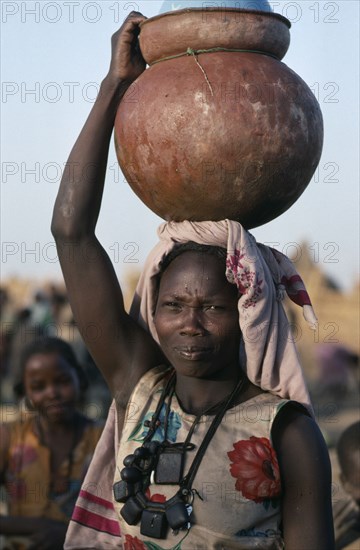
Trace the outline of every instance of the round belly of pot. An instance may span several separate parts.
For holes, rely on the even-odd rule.
[[[259,226],[279,216],[293,204],[308,185],[319,161],[322,149],[323,129],[321,112],[314,95],[302,79],[280,61],[264,53],[237,51],[209,51],[197,54],[193,49],[185,56],[173,57],[152,65],[130,86],[119,107],[115,124],[116,150],[120,166],[129,184],[142,201],[159,216],[167,220],[218,220],[226,218],[237,220],[248,228]]]

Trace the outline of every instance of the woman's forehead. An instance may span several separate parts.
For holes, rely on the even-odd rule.
[[[225,276],[225,265],[223,260],[214,255],[196,251],[186,251],[174,259],[167,268],[161,277],[160,286],[161,291],[169,291],[195,284],[195,285],[205,287],[221,287],[230,285]]]

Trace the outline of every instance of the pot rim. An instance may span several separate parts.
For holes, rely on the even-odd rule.
[[[205,8],[206,12],[221,12],[232,13],[230,12],[249,14],[255,15],[266,16],[277,19],[286,24],[289,30],[291,27],[291,22],[287,18],[280,14],[272,12],[259,10],[244,9],[240,8],[222,7],[223,8],[211,7],[199,8],[193,7],[195,8],[185,8],[168,12],[162,13],[147,19],[141,22],[139,26],[141,31],[143,26],[160,19],[165,17],[170,17],[191,12],[203,12]]]

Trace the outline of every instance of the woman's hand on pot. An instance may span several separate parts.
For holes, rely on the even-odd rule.
[[[142,56],[139,45],[138,38],[140,31],[139,24],[147,18],[138,12],[132,11],[126,19],[118,31],[113,34],[112,39],[112,54],[109,72],[106,78],[113,81],[114,83],[125,82],[129,85],[140,76],[140,74],[146,69],[146,64]]]

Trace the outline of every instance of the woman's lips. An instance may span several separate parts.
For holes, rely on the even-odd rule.
[[[191,346],[178,346],[174,348],[177,354],[186,359],[191,360],[201,360],[209,356],[212,352],[212,348],[207,347]]]

